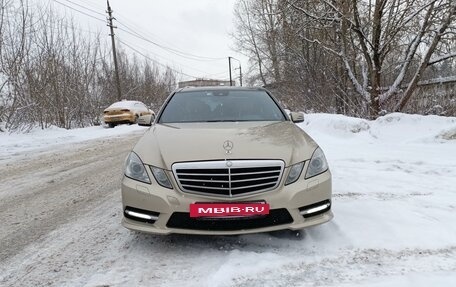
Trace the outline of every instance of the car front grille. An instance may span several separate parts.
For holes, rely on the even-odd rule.
[[[234,197],[243,195],[268,191],[276,188],[280,182],[284,167],[284,162],[280,160],[223,160],[219,161],[189,162],[173,164],[173,171],[181,190],[185,192],[218,196],[225,197]]]

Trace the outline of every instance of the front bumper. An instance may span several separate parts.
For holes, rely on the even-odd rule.
[[[122,225],[129,229],[146,233],[167,234],[173,233],[211,235],[228,235],[267,232],[285,229],[298,230],[307,227],[324,223],[332,219],[333,214],[329,207],[310,216],[306,212],[317,205],[331,203],[331,173],[327,171],[322,174],[307,180],[302,178],[293,184],[283,186],[284,176],[278,188],[274,190],[254,195],[249,195],[233,198],[223,198],[211,196],[204,196],[185,193],[179,190],[170,171],[167,177],[172,181],[174,188],[173,190],[162,187],[154,181],[154,177],[149,174],[153,184],[146,184],[124,177],[122,181],[122,190],[123,212],[126,208],[148,212],[155,220],[140,220],[128,215],[123,218]],[[271,217],[256,220],[236,222],[230,218],[232,222],[202,219],[190,219],[188,215],[189,211],[189,204],[197,202],[239,202],[242,201],[265,201],[270,205]],[[288,173],[287,168],[284,174]],[[201,220],[206,222],[197,222]]]

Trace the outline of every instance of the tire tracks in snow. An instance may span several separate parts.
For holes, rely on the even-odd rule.
[[[254,274],[254,276],[242,276],[237,278],[233,278],[231,284],[222,286],[264,286],[338,286],[344,283],[353,283],[357,282],[363,285],[363,280],[375,278],[380,278],[388,276],[405,276],[409,274],[424,272],[428,273],[433,272],[456,272],[456,264],[453,258],[456,257],[456,246],[449,246],[451,247],[436,249],[407,249],[399,250],[377,249],[370,248],[366,249],[358,249],[348,250],[337,256],[329,258],[324,256],[321,260],[312,261],[307,259],[300,262],[287,264],[278,269],[270,270]]]
[[[128,152],[139,137],[130,135],[124,138],[117,138],[113,140],[97,140],[88,142],[75,148],[70,148],[11,163],[1,169],[2,177],[2,182],[0,186],[0,217],[2,221],[0,228],[0,258],[2,262],[19,253],[28,245],[38,240],[53,230],[81,215],[88,208],[96,208],[97,203],[102,201],[120,187],[122,163]]]

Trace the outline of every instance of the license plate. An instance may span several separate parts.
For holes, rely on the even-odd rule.
[[[211,218],[234,217],[248,217],[265,215],[269,214],[269,204],[262,202],[248,202],[244,203],[196,203],[190,204],[190,217],[197,218]]]

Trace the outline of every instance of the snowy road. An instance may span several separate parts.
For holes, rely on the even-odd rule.
[[[117,139],[113,141],[107,140],[100,140],[81,146],[35,156],[16,162],[11,162],[1,166],[0,171],[2,178],[0,185],[0,215],[2,219],[0,243],[2,247],[0,253],[1,258],[8,258],[14,256],[25,247],[62,225],[76,220],[91,210],[96,209],[105,201],[117,195],[114,191],[118,189],[120,180],[122,162],[138,136]]]
[[[120,179],[122,162],[141,132],[135,131],[129,135],[117,136],[114,140],[98,139],[57,148],[53,151],[36,153],[0,164],[0,286],[430,286],[451,286],[456,284],[456,141],[438,139],[441,131],[456,129],[456,119],[394,116],[373,122],[328,115],[310,115],[302,126],[321,144],[329,160],[334,179],[334,220],[324,225],[307,229],[298,233],[288,231],[266,234],[214,237],[173,235],[165,237],[133,233],[121,227]]]

